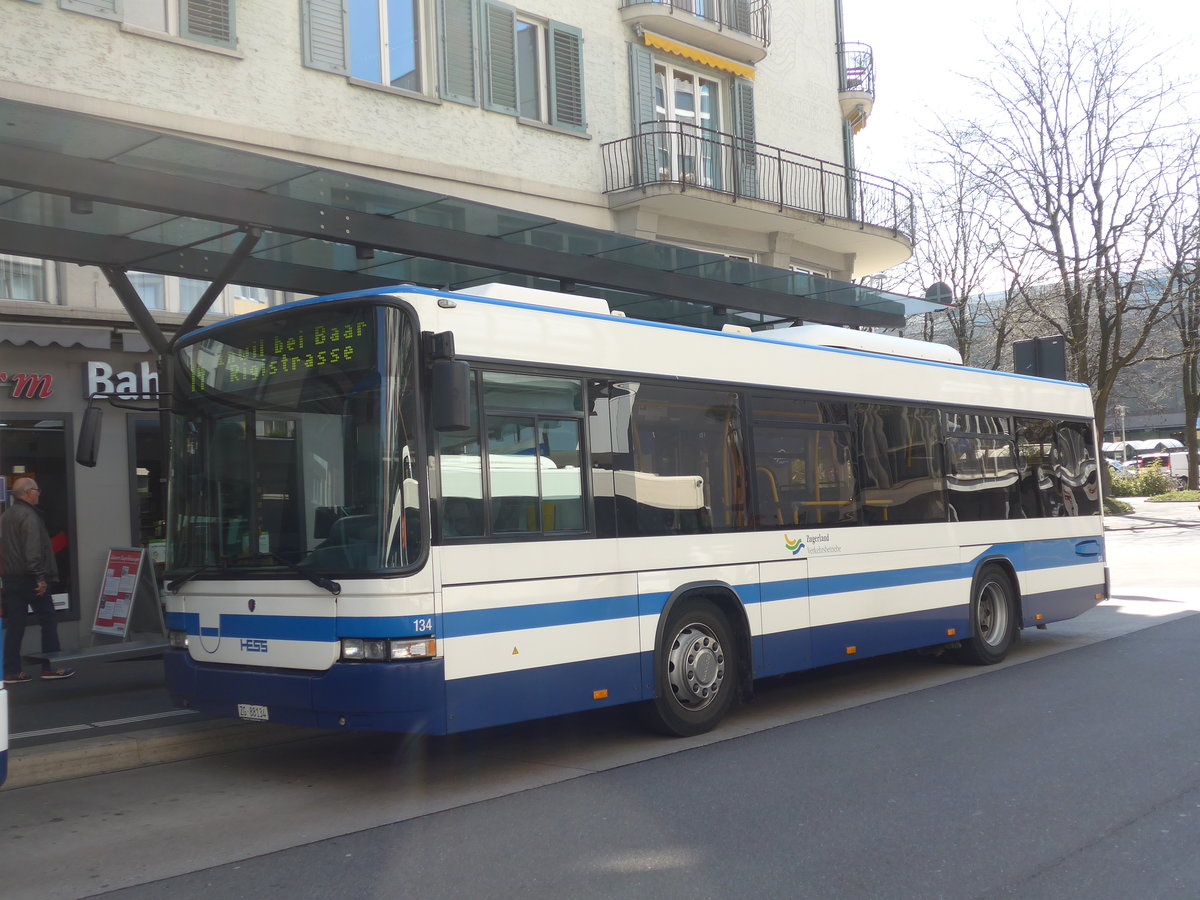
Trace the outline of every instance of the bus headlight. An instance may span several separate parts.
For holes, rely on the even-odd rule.
[[[400,660],[430,658],[436,656],[436,639],[426,639],[417,640],[390,640],[390,659],[395,660]]]
[[[367,639],[343,638],[341,642],[341,659],[349,661],[395,661],[428,658],[436,655],[436,640],[428,638],[418,640],[404,639]]]

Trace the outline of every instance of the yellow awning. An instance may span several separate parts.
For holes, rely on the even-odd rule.
[[[755,76],[755,69],[751,67],[688,45],[676,42],[643,30],[643,42],[648,46],[674,54],[706,66],[728,72],[752,80]]]

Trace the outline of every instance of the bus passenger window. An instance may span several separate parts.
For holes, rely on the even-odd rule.
[[[791,528],[802,525],[827,527],[857,523],[856,493],[850,449],[850,434],[844,405],[822,403],[804,397],[754,397],[754,440],[755,527],[761,529]]]
[[[947,474],[951,519],[958,521],[992,520],[1021,517],[1015,491],[1018,475],[1012,444],[1008,440],[971,436],[949,436],[946,441]]]
[[[860,403],[855,405],[863,486],[862,496],[864,519],[867,524],[897,524],[947,521],[939,448],[940,438],[939,416],[936,410],[871,403]]]
[[[1080,422],[1017,418],[1018,449],[1023,462],[1020,486],[1022,507],[1028,516],[1056,517],[1061,516],[1098,515],[1100,511],[1097,458],[1089,424]]]
[[[634,397],[624,421],[613,421],[613,478],[618,535],[658,535],[740,530],[750,528],[747,501],[748,483],[742,436],[739,396],[729,391],[629,383],[619,385]]]

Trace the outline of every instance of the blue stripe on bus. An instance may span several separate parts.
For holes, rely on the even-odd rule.
[[[167,628],[207,637],[266,638],[308,641],[330,641],[340,637],[377,638],[395,638],[418,637],[428,631],[417,632],[414,620],[428,621],[431,616],[351,616],[331,617],[271,616],[221,613],[219,627],[201,626],[199,613],[168,612],[167,617]]]
[[[1012,561],[1018,572],[1097,563],[1100,557],[1078,555],[1075,551],[1080,539],[1058,539],[1046,541],[991,546],[967,562],[802,578],[732,586],[744,605],[812,597],[830,596],[850,592],[929,584],[971,578],[982,559],[1003,557]],[[463,637],[646,616],[659,615],[672,594],[663,591],[640,595],[608,596],[443,613],[439,638]],[[300,617],[225,613],[220,615],[220,628],[201,627],[198,613],[168,613],[168,627],[206,636],[311,641],[332,641],[342,636],[365,637],[405,637],[413,635],[413,616]]]
[[[544,603],[445,613],[442,617],[444,637],[460,637],[509,631],[628,618],[639,615],[639,603],[636,594]]]
[[[259,703],[268,707],[273,722],[386,731],[458,732],[527,719],[532,715],[556,715],[646,699],[652,695],[653,652],[643,652],[445,681],[441,659],[418,664],[336,664],[327,671],[265,673],[237,668],[205,666],[178,652],[167,653],[168,685],[173,695],[187,697],[193,708],[216,715],[236,716],[236,703]],[[755,663],[755,678],[946,642],[946,628],[956,628],[963,637],[968,626],[968,604],[958,606],[762,635],[763,653]],[[1045,592],[1023,598],[1026,606],[1048,611],[1050,618],[1073,616],[1087,608],[1086,588]],[[175,613],[170,616],[172,628],[198,617]],[[855,654],[847,654],[846,646],[855,646]]]

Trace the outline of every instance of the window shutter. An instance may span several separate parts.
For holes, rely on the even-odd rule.
[[[120,21],[122,14],[120,0],[60,0],[60,8],[113,20]]]
[[[493,0],[484,0],[482,5],[483,15],[483,38],[484,108],[517,116],[518,110],[516,56],[516,13],[513,8]]]
[[[234,0],[181,0],[181,37],[201,41],[231,48],[236,46],[236,38],[234,26]]]
[[[439,61],[440,81],[439,91],[442,98],[472,105],[478,105],[476,58],[476,40],[477,24],[475,0],[439,0],[439,35],[441,44]]]
[[[307,67],[342,75],[349,75],[348,12],[344,0],[302,0],[302,63]]]
[[[550,124],[560,127],[581,130],[586,128],[583,67],[582,33],[579,29],[551,21],[549,25],[549,70]]]
[[[653,57],[649,49],[639,44],[630,44],[630,70],[632,134],[637,134],[640,130],[642,123],[653,121],[655,116]]]
[[[748,197],[759,197],[757,171],[757,147],[755,141],[755,122],[753,82],[743,78],[735,78],[733,86],[733,120],[736,167],[739,194]]]
[[[637,44],[629,44],[631,103],[631,135],[635,137],[632,164],[633,169],[631,186],[650,184],[657,180],[657,172],[655,138],[652,132],[644,132],[644,123],[652,123],[655,119],[654,74],[653,56],[647,47]]]

